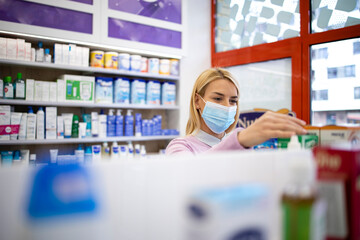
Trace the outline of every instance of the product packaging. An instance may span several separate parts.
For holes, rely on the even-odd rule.
[[[7,42],[6,38],[0,37],[0,58],[5,59],[6,59],[7,51]]]
[[[317,174],[319,194],[322,198],[326,199],[327,209],[327,239],[332,240],[358,239],[360,235],[360,190],[359,186],[360,172],[360,148],[352,147],[348,142],[347,146],[321,146],[314,148],[313,152],[317,163]]]
[[[62,64],[68,65],[69,63],[69,45],[67,44],[62,44]]]
[[[129,104],[130,102],[130,80],[126,78],[116,78],[114,81],[114,103],[118,103]]]
[[[140,71],[146,73],[148,72],[148,59],[146,57],[142,57],[141,60],[141,66]]]
[[[112,69],[117,69],[118,67],[118,53],[114,52],[105,52],[105,68]]]
[[[45,102],[49,102],[50,96],[50,82],[46,81],[41,81],[41,86],[42,92],[41,97],[41,101]]]
[[[62,115],[64,123],[64,138],[71,138],[72,130],[73,114],[71,113],[63,113]]]
[[[91,51],[90,54],[90,66],[93,67],[103,68],[104,66],[104,52],[102,51]]]
[[[171,59],[170,62],[170,75],[177,76],[179,76],[179,60],[177,59]]]
[[[126,116],[125,117],[125,132],[124,130],[125,134],[123,135],[128,136],[134,136],[134,118],[132,114],[132,110],[128,109],[127,112]]]
[[[297,135],[298,139],[302,149],[311,149],[318,145],[319,143],[319,141],[318,136],[314,135]],[[290,138],[278,138],[278,148],[288,148],[288,144],[290,140]]]
[[[90,103],[94,103],[94,94],[95,78],[93,77],[74,75],[63,75],[62,74],[61,79],[65,80],[65,82],[63,88],[64,93],[65,91],[65,101],[70,102]]]
[[[360,143],[360,127],[356,127],[336,126],[324,126],[320,128],[320,145],[325,146],[330,144],[339,143],[343,143],[347,142],[353,144],[353,145],[358,144]]]
[[[130,71],[135,72],[140,72],[141,66],[141,56],[139,55],[131,55],[130,58]]]
[[[45,138],[45,117],[44,112],[42,107],[39,107],[39,109],[36,114],[36,139],[40,139],[40,140]]]
[[[43,92],[42,85],[43,87],[42,82],[42,81],[35,80],[34,89],[34,101],[42,101],[42,96]]]
[[[124,53],[120,53],[118,56],[118,69],[121,70],[129,71],[130,69],[130,54]]]
[[[69,44],[69,65],[76,65],[76,45],[74,44]]]
[[[160,95],[161,90],[161,86],[160,82],[156,81],[148,81],[146,85],[147,88],[146,93],[146,104],[155,105],[160,105],[161,101],[161,93]]]
[[[89,54],[90,56],[89,52],[90,52],[89,48],[85,47],[82,47],[82,66],[88,67],[89,65]]]
[[[76,46],[76,54],[75,65],[80,66],[82,66],[82,54],[83,50],[82,47],[78,46]]]
[[[114,115],[114,111],[115,110],[111,109],[110,108],[109,113],[107,117],[107,137],[114,137],[116,134],[116,116]]]
[[[46,107],[45,111],[46,113],[45,120],[46,118],[46,139],[56,139],[57,137],[57,107]]]
[[[55,43],[54,46],[54,63],[57,64],[63,64],[62,55],[63,57],[62,44]]]
[[[145,100],[146,94],[146,84],[144,80],[140,80],[136,79],[131,82],[131,103],[134,104],[145,104],[146,102],[146,98]]]
[[[169,82],[164,82],[162,85],[161,93],[162,99],[162,105],[175,105],[176,103],[176,87],[175,83]]]
[[[31,61],[31,43],[29,43],[25,42],[25,61]]]
[[[62,116],[57,116],[57,139],[63,139],[64,137],[64,120]]]
[[[98,137],[99,135],[99,117],[97,112],[91,112],[91,133],[92,137]]]
[[[148,72],[152,74],[159,74],[159,58],[149,58],[148,63]]]
[[[50,82],[49,85],[49,101],[52,102],[57,102],[57,83],[55,82]]]
[[[105,138],[107,135],[107,114],[106,116],[103,109],[101,109],[99,116],[99,127],[98,136],[101,138]]]
[[[160,74],[165,75],[170,75],[170,60],[168,59],[161,59],[160,61],[159,72]]]
[[[100,162],[101,160],[101,145],[92,145],[92,161],[95,162]]]
[[[135,136],[138,137],[142,136],[142,114],[140,113],[136,113],[135,116]]]
[[[22,113],[16,112],[11,112],[11,129],[10,140],[17,140],[18,138],[20,126],[21,119]]]
[[[34,96],[35,82],[33,79],[26,79],[26,100],[28,101],[32,101],[34,100]]]
[[[9,135],[11,131],[10,122],[11,124],[11,107],[8,105],[0,105],[0,140],[10,140],[10,135]]]
[[[26,134],[26,139],[29,140],[35,140],[37,128],[36,130],[37,119],[36,121],[37,116],[33,111],[32,107],[31,106],[27,107],[29,108],[27,116],[27,121],[26,125],[27,129]]]
[[[7,59],[16,60],[17,56],[17,40],[15,39],[7,38],[6,41],[6,57]]]
[[[65,92],[66,94],[65,80],[61,79],[57,79],[57,101],[60,102],[64,102],[66,97],[66,96]]]
[[[269,206],[270,200],[270,192],[266,186],[258,184],[246,184],[224,187],[201,189],[191,194],[188,199],[186,204],[187,214],[187,221],[185,222],[187,239],[195,240],[200,239],[212,240],[219,239],[270,239],[271,221],[271,210]]]
[[[112,103],[113,101],[113,80],[112,78],[102,77],[96,77],[95,79],[96,83],[95,92],[95,102],[98,103]]]
[[[26,138],[27,121],[27,113],[22,113],[20,124],[19,134],[18,139],[21,140],[25,140]]]
[[[16,59],[19,60],[24,61],[25,59],[25,40],[23,39],[16,39],[17,43],[17,54]]]

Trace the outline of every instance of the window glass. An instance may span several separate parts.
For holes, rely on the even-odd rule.
[[[323,32],[329,30],[343,28],[349,26],[360,24],[360,0],[312,0],[311,3],[312,15],[311,28],[313,33],[319,32]]]
[[[275,42],[280,40],[299,36],[300,28],[299,0],[264,0],[260,1],[240,0],[216,0],[215,43],[215,51],[220,52],[266,43]]]
[[[360,54],[356,53],[360,42],[360,38],[320,44],[311,46],[311,124],[315,125],[342,124],[360,124]],[[323,49],[326,49],[326,54],[322,54]]]
[[[284,108],[291,110],[291,58],[283,59],[243,65],[235,66],[227,68],[234,76],[238,80],[240,88],[240,110],[243,111],[252,110],[255,108],[263,108],[275,111]]]

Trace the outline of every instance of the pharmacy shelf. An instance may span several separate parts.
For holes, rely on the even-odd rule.
[[[95,138],[77,138],[55,139],[33,140],[2,140],[0,141],[0,145],[33,145],[54,144],[68,144],[87,143],[110,142],[129,142],[129,141],[133,142],[146,141],[169,140],[179,137],[178,135],[168,135],[166,136],[153,136],[131,137],[117,137]]]
[[[5,105],[3,104],[10,105],[18,105],[41,106],[45,106],[68,107],[72,107],[95,108],[110,108],[119,109],[117,108],[126,109],[146,109],[169,110],[178,110],[180,106],[160,105],[155,105],[135,104],[131,104],[109,103],[80,103],[66,102],[32,101],[12,99],[0,99],[0,104]]]
[[[38,68],[57,69],[73,71],[78,71],[88,73],[98,73],[123,76],[133,78],[150,78],[158,80],[179,80],[179,76],[163,75],[138,72],[134,72],[121,70],[111,69],[99,68],[79,66],[70,65],[66,65],[50,63],[34,62],[28,61],[14,60],[4,59],[0,59],[0,64],[7,65],[25,66],[28,67]]]

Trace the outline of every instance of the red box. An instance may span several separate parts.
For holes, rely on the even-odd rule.
[[[347,149],[343,148],[320,146],[313,149],[314,156],[317,163],[317,169],[318,189],[320,197],[324,197],[327,203],[327,239],[330,240],[360,240],[360,148]]]

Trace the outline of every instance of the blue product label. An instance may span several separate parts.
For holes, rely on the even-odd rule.
[[[99,146],[93,146],[93,153],[95,154],[99,154],[101,151],[101,147]]]
[[[101,60],[103,56],[102,54],[95,54],[95,58],[99,60]]]
[[[119,152],[119,147],[113,147],[113,152],[116,154],[120,153]]]
[[[28,207],[28,213],[30,218],[37,219],[42,219],[50,217],[83,213],[95,213],[98,209],[98,200],[96,197],[96,190],[92,182],[92,176],[87,169],[77,164],[69,164],[56,166],[50,165],[40,168],[36,173],[33,182]]]

